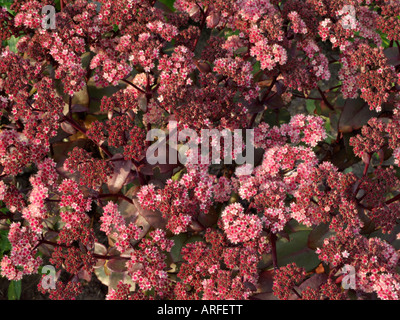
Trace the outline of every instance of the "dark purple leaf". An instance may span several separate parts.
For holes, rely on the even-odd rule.
[[[217,213],[214,207],[211,207],[208,213],[206,213],[200,212],[198,216],[198,220],[201,225],[205,227],[210,227],[217,223],[219,216],[218,211]]]
[[[362,99],[347,99],[344,104],[342,112],[339,121],[339,131],[343,133],[348,133],[359,129],[368,122],[369,119],[377,116],[377,113],[369,108],[368,104]]]
[[[317,247],[321,247],[325,238],[330,235],[329,225],[325,224],[320,224],[314,228],[310,233],[308,236],[307,245],[310,249],[315,250],[316,250]]]
[[[195,232],[199,232],[205,229],[204,228],[199,222],[198,222],[194,220],[194,222],[193,220],[189,226],[190,230]]]
[[[46,244],[41,244],[38,248],[38,249],[43,255],[47,256],[51,256],[53,251],[54,251],[54,246]]]
[[[272,269],[270,270],[266,270],[261,272],[259,276],[258,286],[257,290],[259,291],[257,292],[268,293],[272,292],[273,281],[274,275],[274,270]]]
[[[88,109],[87,105],[77,104],[75,104],[71,106],[71,112],[74,113],[78,113],[89,112],[89,107]]]
[[[207,62],[197,61],[195,61],[195,64],[198,70],[203,73],[208,73],[212,71],[211,67],[210,66]]]
[[[400,56],[399,52],[398,47],[389,47],[391,48],[386,48],[384,51],[384,53],[388,60],[388,64],[395,66],[396,66],[400,65]]]
[[[267,292],[269,293],[262,293],[256,294],[252,296],[249,297],[250,300],[280,300],[271,292]]]
[[[111,259],[107,261],[107,266],[111,271],[116,272],[124,272],[127,270],[126,265],[126,261],[125,259],[121,259],[115,258],[116,259]]]
[[[269,97],[266,101],[266,106],[267,104],[268,108],[275,109],[279,109],[284,107],[285,106],[281,97],[282,96],[276,93],[272,93],[270,99]]]

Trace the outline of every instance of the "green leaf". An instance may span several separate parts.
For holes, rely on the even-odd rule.
[[[297,232],[300,231],[311,231],[312,229],[313,228],[304,225],[298,222],[294,219],[291,219],[286,226],[285,231],[290,234],[291,233]]]
[[[306,102],[306,108],[309,114],[315,114],[316,108],[317,108],[316,105],[316,101],[314,100],[307,99]]]
[[[171,239],[174,241],[174,245],[171,249],[170,254],[174,263],[178,262],[183,261],[181,254],[181,252],[182,248],[187,240],[187,234],[181,233],[181,234],[173,236]]]
[[[11,245],[8,239],[8,230],[0,230],[0,257],[2,257],[4,253],[5,253],[11,250]]]
[[[61,7],[60,0],[55,0],[54,2],[56,10],[59,11],[61,11]]]
[[[281,266],[285,266],[290,263],[295,262],[297,266],[302,267],[307,271],[305,272],[309,272],[313,270],[319,265],[320,261],[317,254],[313,251],[307,248],[302,251],[292,255],[284,258],[280,260],[278,260],[278,265]]]
[[[252,74],[254,75],[258,72],[260,71],[261,67],[260,62],[258,61],[256,61],[253,66],[253,70]]]
[[[205,242],[205,240],[203,236],[199,235],[194,235],[192,236],[185,241],[185,245],[189,243],[200,242]]]
[[[11,38],[5,41],[8,46],[10,50],[11,51],[17,53],[16,45],[19,39],[19,36],[17,39],[15,36],[11,36]]]
[[[307,247],[308,240],[311,230],[304,230],[289,234],[290,240],[283,238],[279,239],[276,244],[278,267],[285,266],[290,263],[295,262],[299,267],[303,267],[307,272],[311,271],[317,267],[320,262],[317,255],[314,251]],[[266,264],[270,264],[269,260]]]
[[[11,300],[19,300],[21,296],[21,280],[17,281],[11,281],[8,288],[8,299]]]
[[[160,2],[167,6],[171,11],[175,11],[174,4],[175,0],[159,0],[159,2]]]
[[[310,233],[308,239],[307,244],[310,249],[315,250],[319,247],[322,247],[324,239],[332,235],[334,233],[329,229],[329,225],[321,223],[321,224],[315,227]]]
[[[10,13],[14,14],[14,13],[11,9],[10,11],[10,7],[13,2],[13,0],[0,0],[0,6],[5,7]]]
[[[171,180],[172,179],[174,181],[176,181],[180,180],[180,179],[182,176],[184,172],[184,169],[182,169],[178,171],[172,176]]]
[[[278,240],[276,246],[277,250],[278,260],[283,257],[286,257],[297,252],[308,246],[307,245],[308,237],[310,233],[310,231],[306,230],[304,231],[300,231],[290,234],[290,242],[286,239],[282,238]]]

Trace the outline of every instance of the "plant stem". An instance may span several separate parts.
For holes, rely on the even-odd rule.
[[[109,255],[102,255],[93,253],[92,255],[94,258],[107,260],[114,259],[126,260],[130,260],[130,257],[115,256]]]
[[[71,119],[72,113],[72,96],[69,96],[68,112],[68,117],[70,117]]]
[[[299,294],[295,288],[292,288],[292,290],[296,295],[298,298],[302,299],[302,295],[301,297],[300,292]]]
[[[269,95],[277,81],[277,76],[275,76],[272,80],[272,81],[265,94],[263,98],[260,102],[263,103],[266,101]]]
[[[356,197],[360,189],[361,185],[361,181],[367,176],[369,167],[371,162],[372,157],[370,155],[369,157],[369,161],[366,163],[365,164],[363,172],[363,176],[361,177],[357,183],[357,186],[354,192],[354,197]]]
[[[400,200],[400,194],[398,194],[398,195],[389,200],[384,203],[387,205],[393,203]]]
[[[42,239],[40,240],[39,241],[39,242],[32,251],[36,249],[38,247],[43,244],[46,244],[51,245],[57,247],[69,248],[72,246],[68,246],[65,244],[61,244],[53,242],[43,239]]]
[[[329,102],[324,93],[318,86],[317,88],[324,102],[330,110],[334,110],[334,108],[330,102]]]
[[[200,33],[199,37],[197,37],[193,46],[193,52],[194,52],[201,37],[201,34],[205,26],[206,18],[207,18],[208,8],[207,11],[205,11],[198,5],[201,11],[202,15],[202,20],[200,26]]]
[[[248,214],[253,207],[254,207],[254,203],[252,202],[251,202],[246,210],[245,214]]]
[[[272,258],[274,270],[278,269],[277,253],[276,248],[276,244],[277,236],[273,233],[271,232],[270,236],[270,240],[272,248],[272,253],[271,251],[272,257]]]
[[[100,194],[94,199],[111,198],[119,198],[124,200],[132,204],[133,204],[133,200],[126,196],[122,194]]]
[[[144,94],[146,94],[146,92],[142,89],[137,86],[128,80],[124,79],[120,80],[130,85],[140,92]]]

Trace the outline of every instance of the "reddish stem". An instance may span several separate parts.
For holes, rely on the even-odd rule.
[[[398,194],[398,195],[389,200],[384,203],[387,205],[393,203],[400,200],[400,194]]]
[[[272,248],[271,255],[272,253],[272,258],[274,270],[278,269],[277,253],[276,248],[276,244],[277,236],[273,233],[271,232],[270,236],[270,240]]]
[[[330,110],[334,110],[334,108],[330,102],[329,102],[324,93],[318,86],[317,88],[324,102]]]
[[[199,7],[201,11],[202,15],[202,20],[200,26],[200,33],[199,37],[196,38],[193,49],[193,53],[195,51],[198,43],[201,37],[201,34],[205,26],[208,10],[208,8],[206,12],[196,3]]]
[[[130,260],[130,257],[125,257],[109,255],[102,255],[93,253],[92,255],[94,258],[107,260],[114,259],[126,260]]]
[[[65,244],[61,244],[53,242],[43,239],[41,239],[37,245],[36,245],[32,251],[36,249],[38,247],[43,244],[46,244],[58,247],[69,248],[71,248],[72,247]],[[93,253],[92,255],[94,258],[101,259],[109,260],[112,259],[120,259],[127,260],[131,259],[129,257],[125,257],[109,255],[102,255]]]
[[[126,196],[122,194],[100,194],[94,199],[111,198],[119,198],[128,202],[132,204],[133,204],[133,200]]]
[[[371,159],[372,159],[371,155],[369,155],[369,159],[367,163],[366,162],[364,168],[362,178],[359,179],[357,186],[354,192],[354,197],[356,197],[360,189],[362,180],[367,176],[369,167],[370,167]]]
[[[254,207],[254,203],[252,202],[251,202],[246,210],[245,214],[248,214],[253,207]]]
[[[272,81],[265,94],[262,100],[261,99],[261,103],[264,103],[267,99],[269,95],[277,81],[277,76],[275,76]]]

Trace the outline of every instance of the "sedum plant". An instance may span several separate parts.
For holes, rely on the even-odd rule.
[[[0,2],[0,36],[2,43],[0,58],[0,191],[2,236],[0,274],[14,284],[33,274],[42,274],[36,288],[51,299],[80,299],[95,277],[109,288],[105,299],[158,299],[167,300],[290,299],[313,300],[336,299],[398,299],[400,292],[399,257],[400,179],[400,80],[400,2],[387,0],[127,0],[21,0]],[[189,141],[201,147],[209,143],[208,138],[173,140],[170,129],[200,135],[205,129],[218,134],[206,153],[183,148]],[[243,132],[234,151],[216,146],[235,132]],[[172,161],[176,152],[190,159],[209,159],[215,150],[221,161]],[[165,162],[153,163],[148,156],[162,140],[167,147],[156,149]],[[254,162],[249,166],[240,161],[242,152],[248,156],[254,147]],[[50,265],[56,271],[52,279],[42,270]],[[222,161],[229,155],[232,161]]]

